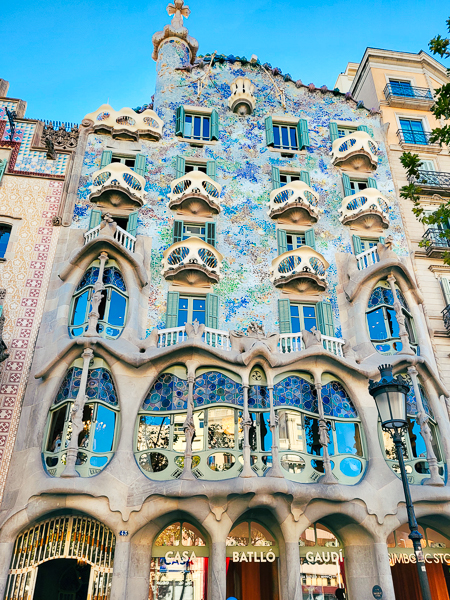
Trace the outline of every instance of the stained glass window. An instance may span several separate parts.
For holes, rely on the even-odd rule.
[[[86,390],[86,394],[90,400],[102,400],[110,405],[117,406],[118,402],[114,384],[110,372],[104,368],[97,368],[93,369],[89,369]],[[81,379],[82,369],[78,367],[72,367],[67,371],[54,402],[56,404],[68,399],[75,399],[78,394]]]
[[[157,411],[186,410],[187,406],[188,389],[188,385],[187,381],[182,379],[171,373],[164,373],[158,377],[144,401],[142,408],[145,410]]]
[[[322,401],[323,403],[325,416],[354,419],[358,417],[357,412],[350,399],[346,391],[338,381],[332,381],[322,386]]]
[[[311,412],[318,413],[317,398],[317,394],[313,384],[297,375],[290,375],[274,385],[274,406],[295,406],[301,410],[305,410]]]
[[[236,382],[224,374],[216,371],[211,371],[203,374],[196,378],[194,385],[194,406],[199,407],[214,403],[224,403],[233,404],[239,406],[243,406],[243,390],[242,385]]]

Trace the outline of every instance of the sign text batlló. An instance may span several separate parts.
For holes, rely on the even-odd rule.
[[[269,562],[274,562],[276,557],[274,551],[264,552],[248,551],[250,552],[233,552],[232,561],[235,562],[256,562],[260,563]]]

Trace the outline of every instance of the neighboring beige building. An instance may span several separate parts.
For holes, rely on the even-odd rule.
[[[348,63],[346,70],[339,75],[335,85],[342,91],[349,91],[355,99],[363,101],[364,105],[379,110],[386,128],[387,150],[394,182],[404,221],[412,261],[420,288],[425,300],[423,305],[440,374],[448,388],[450,383],[450,267],[443,264],[442,254],[449,250],[447,242],[440,237],[438,229],[422,225],[412,212],[413,202],[400,198],[400,190],[407,182],[406,173],[399,160],[404,152],[417,153],[422,161],[421,202],[426,211],[434,212],[450,196],[450,158],[448,149],[429,142],[429,135],[432,129],[441,125],[430,110],[433,104],[434,91],[449,81],[445,67],[425,52],[411,53],[367,48],[360,64]],[[429,239],[432,243],[428,248],[418,247],[422,239]]]

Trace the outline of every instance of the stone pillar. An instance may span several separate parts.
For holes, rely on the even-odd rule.
[[[374,546],[375,560],[376,560],[379,585],[383,591],[383,600],[395,600],[395,595],[392,578],[392,574],[388,556],[389,550],[386,543],[375,543]]]
[[[97,326],[100,315],[98,309],[102,299],[105,288],[103,284],[103,277],[105,264],[108,259],[108,255],[106,252],[102,252],[99,257],[100,265],[98,277],[96,282],[94,285],[94,294],[92,295],[91,302],[92,309],[88,316],[89,324],[88,329],[84,334],[85,337],[98,337]]]
[[[272,467],[267,471],[266,476],[269,477],[274,477],[283,478],[284,476],[281,470],[279,459],[278,446],[278,418],[275,413],[274,409],[273,398],[273,386],[269,386],[270,412],[270,420],[269,424],[272,436]]]
[[[430,473],[430,477],[423,480],[423,485],[443,486],[444,483],[439,474],[438,462],[432,446],[432,435],[430,427],[428,423],[429,418],[424,409],[422,398],[417,375],[417,369],[413,366],[408,367],[407,371],[411,378],[413,385],[417,408],[417,420],[420,426],[421,433],[426,445],[427,460],[429,465]]]
[[[193,398],[194,380],[194,376],[191,372],[188,376],[188,390],[187,413],[183,427],[185,432],[186,442],[186,446],[184,456],[184,463],[183,472],[180,479],[194,480],[195,478],[192,472],[192,443],[195,433],[195,426],[193,416],[194,403]]]
[[[348,600],[357,600],[373,598],[372,590],[375,585],[379,585],[382,589],[383,593],[383,600],[395,600],[395,596],[393,586],[389,563],[387,547],[385,543],[378,544],[372,543],[345,545],[345,572],[347,584]]]
[[[288,600],[303,600],[301,581],[301,569],[299,547],[298,542],[285,542],[285,556],[287,571],[287,586]]]
[[[15,541],[9,541],[0,543],[0,599],[5,597],[6,588],[8,580],[10,566],[14,547]]]
[[[255,477],[257,476],[251,467],[251,452],[249,438],[249,430],[252,423],[248,409],[248,394],[249,388],[248,384],[244,384],[243,387],[244,398],[244,402],[243,421],[242,421],[244,432],[243,454],[244,464],[243,469],[239,477]]]
[[[210,572],[208,588],[208,600],[226,600],[226,546],[225,541],[213,542],[211,546],[209,561],[209,568]]]
[[[120,536],[116,538],[114,558],[114,565],[111,590],[111,595],[110,600],[125,600],[126,598],[128,573],[130,560],[131,543],[128,536]]]
[[[411,347],[410,344],[408,333],[405,326],[405,317],[402,311],[401,305],[398,299],[396,292],[395,284],[396,280],[392,273],[387,279],[390,285],[393,296],[394,302],[394,308],[396,315],[397,320],[399,327],[399,333],[402,343],[402,347],[401,354],[415,355],[415,353]]]
[[[331,463],[328,450],[329,436],[327,424],[325,418],[322,398],[321,394],[322,384],[318,382],[315,383],[315,388],[317,392],[317,396],[319,416],[319,438],[323,451],[324,474],[319,479],[320,483],[331,484],[336,484],[337,480],[332,473]]]
[[[67,450],[66,466],[61,476],[63,478],[78,477],[79,475],[75,468],[78,451],[78,437],[83,428],[83,412],[86,400],[86,389],[89,365],[94,355],[92,349],[86,348],[82,354],[83,362],[82,372],[79,391],[72,407],[71,415],[72,429],[71,438]]]

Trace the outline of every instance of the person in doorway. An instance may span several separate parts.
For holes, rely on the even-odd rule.
[[[345,600],[346,598],[345,590],[342,588],[338,588],[335,593],[335,596],[337,600]]]

